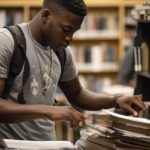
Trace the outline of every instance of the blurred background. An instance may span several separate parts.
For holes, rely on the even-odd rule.
[[[112,95],[120,94],[127,95],[132,95],[134,92],[134,88],[136,85],[136,77],[132,71],[133,64],[132,61],[132,47],[134,43],[134,38],[136,35],[136,27],[137,23],[132,19],[131,14],[131,10],[134,5],[146,3],[146,0],[84,0],[88,8],[88,14],[85,18],[80,31],[79,31],[74,35],[74,39],[71,45],[72,51],[78,71],[80,80],[83,87],[97,93]],[[24,22],[28,22],[35,17],[38,12],[39,12],[43,2],[43,0],[0,0],[0,28],[7,25],[14,25],[19,24]],[[67,122],[60,123],[56,123],[56,131],[58,140],[68,140],[74,143],[80,136],[79,132],[83,128],[80,124],[77,129],[73,131],[67,128]],[[66,100],[66,99],[59,88],[57,89],[56,98],[59,101],[58,105],[70,105]],[[79,111],[87,115],[88,117],[87,123],[94,123],[94,117],[93,112],[85,111],[75,108]]]

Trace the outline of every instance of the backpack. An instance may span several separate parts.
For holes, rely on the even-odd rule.
[[[8,29],[12,35],[14,40],[14,50],[11,61],[10,65],[9,70],[8,78],[6,79],[4,91],[2,97],[2,98],[7,99],[8,97],[13,100],[14,99],[13,97],[9,95],[11,88],[14,83],[15,79],[19,74],[21,71],[23,66],[24,66],[23,79],[23,87],[26,83],[29,76],[30,70],[30,68],[28,60],[26,56],[26,40],[23,32],[20,26],[16,25],[17,26],[5,26],[4,28]],[[66,60],[66,56],[65,49],[61,49],[57,51],[55,51],[58,58],[60,62],[61,66],[61,74],[60,78],[62,75],[63,71]],[[25,102],[24,97],[23,89],[24,88],[22,88],[20,93],[18,94],[17,99],[19,104],[26,104],[26,100]]]

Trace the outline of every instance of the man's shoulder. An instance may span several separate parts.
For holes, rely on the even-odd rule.
[[[1,28],[0,31],[0,39],[1,41],[5,39],[5,42],[8,42],[6,43],[11,42],[14,46],[14,41],[12,35],[9,30],[5,28]],[[6,39],[7,39],[7,40],[6,41]]]

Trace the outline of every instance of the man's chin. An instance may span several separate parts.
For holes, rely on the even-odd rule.
[[[53,47],[51,47],[54,51],[58,51],[59,50],[63,48],[60,46],[55,47],[57,46]]]

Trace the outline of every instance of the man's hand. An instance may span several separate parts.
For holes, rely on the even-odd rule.
[[[141,95],[135,95],[135,96],[119,97],[116,101],[116,102],[119,106],[120,108],[125,110],[130,113],[134,116],[138,116],[138,114],[140,110],[145,111],[146,111],[146,108],[142,101],[143,101],[143,96]]]
[[[54,106],[56,107],[52,107],[49,113],[49,111],[46,111],[46,118],[50,120],[55,122],[60,121],[69,121],[68,127],[72,127],[70,128],[75,129],[81,120],[84,129],[86,129],[86,126],[85,119],[87,119],[84,115],[74,109],[70,106]]]

